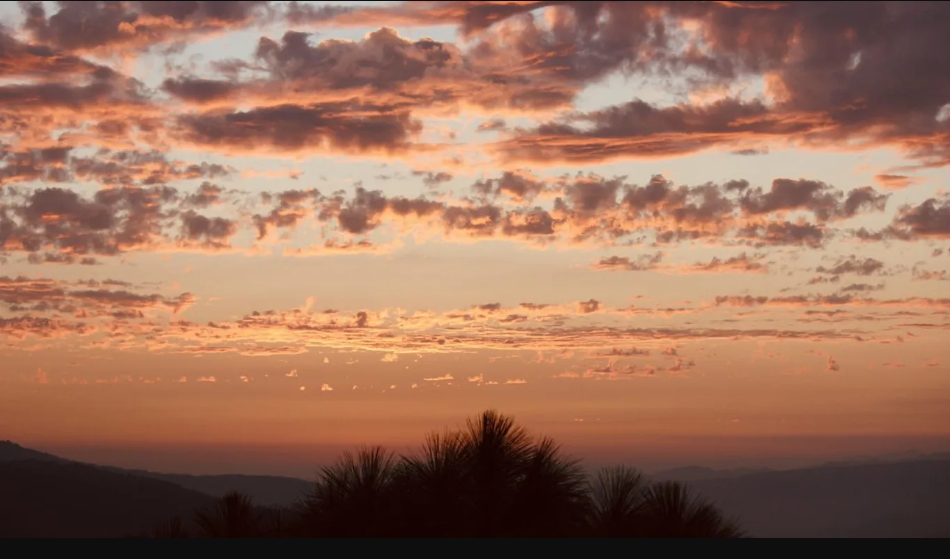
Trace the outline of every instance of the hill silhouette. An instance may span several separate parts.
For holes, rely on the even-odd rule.
[[[863,538],[881,537],[896,538],[950,538],[950,516],[947,512],[947,504],[950,500],[950,461],[924,459],[915,461],[849,465],[841,463],[816,468],[762,473],[732,478],[693,480],[690,486],[714,501],[728,514],[735,516],[752,535],[766,538],[807,537]]]
[[[203,475],[169,474],[138,470],[128,470],[116,468],[108,468],[110,470],[164,481],[214,497],[223,497],[232,492],[238,492],[250,498],[258,505],[272,507],[288,507],[303,498],[306,492],[312,489],[313,482],[295,478],[275,476],[243,475]]]
[[[249,497],[256,503],[263,506],[289,506],[301,499],[312,486],[312,482],[290,477],[250,475],[195,475],[158,473],[144,470],[134,470],[102,465],[86,464],[110,472],[160,480],[213,497],[222,497],[230,492],[239,492]],[[72,463],[81,463],[23,447],[10,441],[0,441],[0,463],[29,460],[41,462]]]
[[[88,465],[47,459],[43,460],[8,461],[0,464],[0,538],[20,537],[41,538],[92,538],[117,537],[150,529],[156,522],[175,516],[190,516],[194,509],[209,506],[214,499],[206,495],[163,481],[107,471]]]
[[[23,447],[11,441],[0,441],[0,463],[6,462],[23,461],[40,461],[66,463],[70,461],[53,455]]]
[[[758,473],[762,473],[772,471],[768,469],[755,469],[749,468],[725,470],[719,470],[703,467],[683,467],[663,471],[649,475],[650,479],[657,481],[675,481],[689,483],[701,480],[714,479],[730,479]]]
[[[155,537],[213,537],[460,536],[546,536],[555,535],[651,537],[663,533],[670,537],[738,535],[732,517],[753,537],[950,537],[945,504],[950,501],[950,455],[907,453],[834,462],[812,468],[785,471],[678,468],[646,477],[629,468],[607,468],[590,477],[549,439],[530,436],[506,417],[488,411],[459,431],[430,435],[417,453],[399,457],[378,447],[344,455],[337,463],[323,468],[315,482],[270,476],[188,476],[81,464],[7,442],[0,442],[0,537],[105,537],[147,533]]]

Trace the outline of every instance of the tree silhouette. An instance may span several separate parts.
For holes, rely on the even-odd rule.
[[[164,522],[159,523],[153,528],[151,538],[170,539],[190,538],[191,535],[180,517],[176,517]]]
[[[643,475],[637,471],[627,467],[621,466],[600,470],[590,486],[590,497],[591,503],[589,521],[593,536],[599,537],[635,537],[642,522],[645,506],[645,494],[648,487]]]
[[[359,450],[356,454],[345,453],[335,465],[323,468],[313,493],[309,495],[303,504],[301,512],[305,526],[304,531],[310,535],[338,537],[379,537],[388,534],[392,529],[390,513],[393,502],[396,458],[380,447]]]
[[[531,458],[532,441],[523,428],[515,426],[513,419],[490,410],[473,420],[468,420],[466,429],[463,433],[463,454],[466,460],[469,479],[473,484],[473,535],[477,537],[497,537],[508,535],[516,518],[514,512],[519,482]]]
[[[552,439],[542,438],[531,448],[517,492],[517,501],[514,509],[516,534],[521,537],[551,537],[577,535],[584,525],[584,517],[590,505],[586,488],[586,477],[578,461],[563,457],[558,446]]]
[[[344,454],[335,464],[322,468],[312,491],[290,513],[277,509],[258,511],[245,495],[229,493],[208,510],[195,514],[198,537],[395,537],[555,537],[576,536],[609,537],[720,538],[744,537],[741,529],[707,501],[692,495],[685,486],[673,482],[649,484],[640,472],[623,466],[601,470],[589,483],[578,461],[566,457],[552,438],[533,438],[510,417],[490,410],[468,421],[462,430],[429,435],[417,453],[397,458],[379,446]],[[187,537],[187,532],[179,519],[153,530],[155,537]]]
[[[644,498],[644,515],[641,536],[657,538],[738,538],[743,536],[742,531],[734,521],[726,519],[712,504],[701,498],[692,495],[684,485],[674,482],[665,482],[652,485],[646,492]]]
[[[253,504],[247,496],[237,492],[230,492],[220,499],[208,509],[196,512],[194,521],[197,528],[197,536],[203,538],[252,538],[260,536],[260,517]]]
[[[467,533],[469,520],[466,513],[472,498],[472,485],[469,476],[465,442],[460,432],[447,432],[443,434],[429,434],[422,448],[416,455],[403,457],[399,465],[396,481],[396,494],[410,514],[401,522],[403,531],[407,535],[451,537],[462,537]]]

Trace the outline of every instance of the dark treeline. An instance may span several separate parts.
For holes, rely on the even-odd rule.
[[[430,435],[416,455],[398,457],[378,447],[345,454],[336,464],[322,469],[312,491],[290,510],[258,508],[247,497],[234,492],[188,521],[174,519],[154,529],[150,536],[167,538],[190,537],[219,538],[274,537],[629,537],[652,538],[736,538],[744,535],[736,523],[724,517],[715,506],[690,493],[686,487],[674,482],[650,483],[637,471],[626,467],[606,468],[589,480],[577,462],[565,456],[551,439],[531,436],[506,416],[490,411],[470,421],[462,430]]]

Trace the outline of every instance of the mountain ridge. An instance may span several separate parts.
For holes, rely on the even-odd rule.
[[[257,503],[264,506],[289,506],[298,500],[311,487],[312,483],[298,478],[276,476],[235,474],[213,475],[196,475],[154,472],[146,470],[137,470],[104,465],[86,463],[62,458],[54,455],[24,447],[11,441],[0,441],[0,463],[27,461],[80,464],[97,468],[113,473],[130,475],[164,481],[213,497],[220,497],[231,491],[239,491],[249,496]]]

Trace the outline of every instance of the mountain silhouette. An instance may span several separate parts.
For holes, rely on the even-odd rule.
[[[256,503],[263,506],[290,506],[299,500],[312,486],[312,482],[290,477],[247,475],[195,475],[158,473],[144,470],[136,470],[90,464],[84,464],[110,472],[160,480],[213,497],[222,497],[231,492],[236,491],[248,496]],[[26,448],[9,441],[0,441],[0,463],[29,460],[41,462],[71,463],[82,464],[42,452]]]
[[[11,441],[0,441],[0,463],[6,462],[23,461],[40,461],[64,463],[69,461],[53,455],[23,447]]]
[[[691,490],[713,502],[726,516],[736,518],[751,537],[950,537],[945,503],[950,502],[950,454],[903,453],[834,462],[811,468],[781,471],[755,470],[716,470],[698,467],[676,468],[648,476],[651,482],[688,482]],[[5,441],[0,445],[0,537],[106,537],[140,533],[153,529],[157,523],[180,517],[190,530],[194,510],[214,508],[218,499],[237,491],[258,506],[289,506],[314,492],[314,482],[273,476],[190,476],[81,464]],[[428,485],[413,506],[449,510],[459,504],[444,500],[455,485],[467,483],[464,471],[447,470],[460,442],[438,437],[429,441],[431,455],[424,455],[411,465]],[[340,480],[334,491],[363,491],[360,484],[373,483],[373,468],[392,468],[384,463],[387,456],[367,454],[355,458],[376,461],[347,463],[326,469],[323,475]],[[680,500],[675,488],[660,485],[659,499]],[[350,512],[331,507],[324,518],[341,518]],[[621,477],[604,480],[612,484],[620,480],[632,489],[639,482],[632,478],[625,480]],[[604,506],[605,514],[616,514],[615,501]],[[426,521],[438,524],[444,517],[437,514]],[[486,477],[485,487],[498,482]],[[354,518],[367,519],[354,509]],[[608,484],[616,499],[617,487]],[[498,530],[489,524],[484,530]]]
[[[291,506],[302,498],[306,492],[312,489],[313,483],[302,479],[276,476],[241,475],[202,475],[168,474],[139,470],[128,470],[116,468],[105,468],[109,470],[164,481],[214,497],[223,497],[232,492],[238,492],[250,498],[257,504],[263,506]]]
[[[850,465],[840,463],[816,468],[760,473],[728,479],[708,479],[691,481],[690,486],[716,503],[726,513],[736,517],[752,536],[774,538],[803,537],[866,538],[950,538],[950,516],[947,512],[947,504],[950,500],[950,461],[925,459],[913,461]]]
[[[703,467],[683,467],[663,471],[649,475],[650,479],[657,481],[675,481],[687,483],[691,483],[696,481],[710,479],[730,479],[758,473],[763,473],[772,471],[764,468],[760,469],[745,468],[741,469],[719,470]]]
[[[190,517],[194,509],[209,506],[213,501],[212,497],[167,482],[114,472],[82,464],[47,459],[43,460],[8,461],[0,463],[0,538],[20,537],[34,538],[117,537],[150,529],[155,523],[171,517],[181,516]]]

